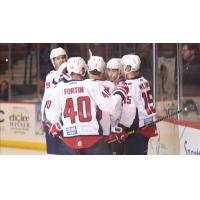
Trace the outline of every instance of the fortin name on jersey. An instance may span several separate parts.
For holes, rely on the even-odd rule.
[[[64,94],[66,95],[80,93],[84,93],[84,88],[82,87],[72,87],[74,88],[70,88],[64,89]]]

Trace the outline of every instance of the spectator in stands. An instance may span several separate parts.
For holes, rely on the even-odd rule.
[[[8,82],[5,80],[4,80],[0,82],[0,100],[7,101],[8,101],[8,88],[9,90],[8,86]]]
[[[191,53],[189,44],[183,44],[182,47],[182,52],[183,64],[187,64],[190,63]]]
[[[182,47],[182,52],[183,64],[182,68],[183,74],[183,84],[188,84],[190,85],[195,84],[195,85],[200,83],[200,78],[199,80],[200,74],[200,59],[199,48],[197,44],[183,44]]]
[[[199,48],[197,44],[183,44],[182,46],[182,50],[183,64],[192,64],[199,63],[200,59],[199,58]]]

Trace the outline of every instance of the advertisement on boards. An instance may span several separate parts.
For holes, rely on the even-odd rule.
[[[0,122],[1,140],[23,141],[36,142],[44,142],[44,135],[42,131],[41,120],[40,108],[40,104],[26,103],[1,103],[0,106]]]
[[[4,114],[4,123],[2,124],[4,132],[11,134],[31,134],[34,130],[34,117],[33,113],[34,105],[30,104],[20,104],[10,103],[6,104],[6,103],[1,105],[1,109]]]
[[[185,155],[200,155],[200,130],[188,127],[179,126],[179,130],[180,144],[180,154]]]

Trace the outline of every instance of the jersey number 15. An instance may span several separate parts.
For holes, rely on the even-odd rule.
[[[150,115],[156,112],[153,105],[153,101],[152,97],[151,90],[146,90],[148,91],[142,92],[142,96],[144,100],[145,104],[145,109],[148,115]]]

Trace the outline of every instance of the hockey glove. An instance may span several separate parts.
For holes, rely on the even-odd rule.
[[[128,136],[128,134],[124,132],[120,132],[122,133],[112,133],[108,136],[106,136],[104,140],[108,143],[116,142],[116,141],[120,143],[126,140]]]
[[[67,62],[63,62],[59,67],[57,71],[57,72],[61,73],[65,72],[63,71],[66,70],[67,66]]]
[[[117,84],[114,90],[113,91],[114,96],[115,94],[119,94],[122,98],[124,100],[129,91],[128,85],[127,85],[125,81],[120,82],[118,85]]]
[[[126,132],[124,132],[122,127],[116,126],[117,127],[112,127],[111,131],[112,131],[110,135],[105,138],[105,141],[109,143],[111,143],[117,141],[120,143],[123,141],[125,141],[127,139],[128,135]]]
[[[59,136],[61,134],[61,130],[63,130],[56,124],[51,124],[50,128],[49,129],[49,133],[54,136]]]
[[[128,138],[128,134],[126,132],[122,132],[120,133],[115,133],[115,136],[118,142],[120,142],[124,141]]]
[[[58,69],[55,76],[53,81],[55,85],[56,84],[60,81],[59,80],[61,75],[67,67],[67,62],[65,62],[61,64]]]

